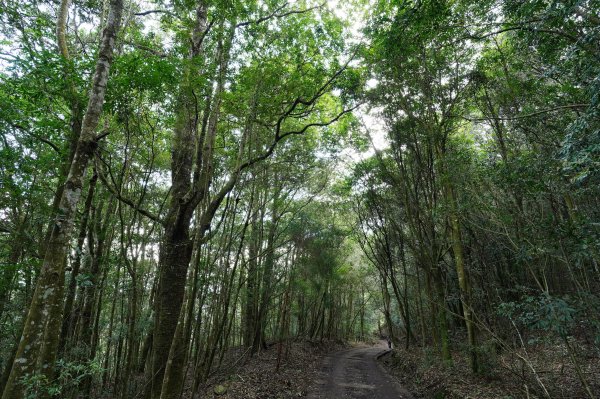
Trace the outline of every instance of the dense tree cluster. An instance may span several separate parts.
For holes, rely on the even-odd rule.
[[[586,360],[600,351],[600,167],[600,5],[597,0],[420,0],[358,1],[348,5],[303,1],[244,1],[1,0],[0,7],[0,384],[3,399],[42,397],[177,398],[197,394],[213,372],[260,351],[277,346],[277,368],[285,361],[291,339],[367,340],[375,330],[405,347],[432,348],[449,368],[457,357],[468,357],[473,373],[486,374],[497,351],[513,353],[525,365],[519,375],[535,396],[552,398],[557,390],[529,358],[528,350],[559,348],[569,356],[568,370],[579,380],[580,394],[594,399],[597,382],[590,380]],[[389,145],[348,166],[343,154],[357,154],[378,132],[371,126],[374,117],[381,119]],[[360,32],[351,23],[365,20]]]
[[[349,64],[356,55],[345,47],[342,22],[321,5],[304,2],[176,2],[171,4],[134,2],[63,2],[2,2],[3,40],[1,106],[2,152],[1,339],[3,399],[46,395],[177,398],[191,369],[193,392],[222,361],[228,347],[246,344],[253,353],[273,341],[283,342],[293,336],[344,338],[359,332],[360,323],[345,323],[365,301],[357,296],[335,296],[348,281],[336,279],[337,271],[346,260],[339,249],[346,234],[334,226],[339,215],[317,211],[323,200],[318,196],[331,182],[318,176],[331,166],[331,153],[346,141],[356,102],[348,95],[358,84]]]
[[[458,345],[469,353],[472,371],[485,373],[486,363],[499,347],[520,355],[541,331],[546,342],[565,349],[583,390],[576,394],[595,398],[588,375],[578,363],[591,352],[597,353],[599,340],[599,208],[598,162],[600,158],[599,81],[600,32],[597,1],[526,1],[462,1],[380,2],[372,9],[366,33],[372,44],[364,56],[378,85],[367,94],[371,104],[379,110],[387,128],[390,147],[359,164],[355,172],[356,207],[363,236],[361,242],[373,264],[377,266],[386,295],[385,312],[394,334],[404,334],[406,347],[412,343],[433,344],[447,363],[452,363],[452,345]],[[550,396],[551,387],[541,382],[530,362],[527,373],[540,396]],[[395,314],[401,318],[398,322],[389,321]]]

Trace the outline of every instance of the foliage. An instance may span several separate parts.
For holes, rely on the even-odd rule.
[[[519,354],[535,342],[519,341],[521,333],[547,346],[555,336],[566,342],[582,392],[593,390],[577,365],[600,346],[599,287],[600,221],[600,89],[598,0],[383,0],[322,4],[311,0],[130,2],[116,42],[96,136],[90,147],[91,160],[74,186],[82,198],[68,221],[59,203],[77,151],[101,38],[111,3],[92,0],[65,2],[3,0],[0,15],[0,358],[9,360],[16,351],[35,287],[49,282],[57,294],[56,317],[44,324],[45,334],[58,338],[56,380],[37,373],[23,380],[28,395],[65,396],[81,388],[82,395],[95,393],[100,380],[116,398],[144,391],[143,383],[152,375],[151,396],[159,398],[163,381],[196,393],[233,347],[246,346],[249,357],[276,341],[281,343],[277,364],[287,355],[284,347],[292,338],[365,340],[372,331],[394,338],[396,346],[424,345],[425,362],[451,364],[451,356],[470,356],[474,371],[493,376],[498,357],[496,345]],[[52,274],[41,273],[53,230],[74,225],[52,264],[58,265]],[[381,125],[389,145],[374,152],[368,147]],[[60,27],[60,5],[67,5],[67,24]],[[66,49],[56,39],[64,27]],[[46,348],[35,348],[33,356],[45,356]]]
[[[549,332],[561,338],[567,336],[572,329],[574,324],[576,311],[567,301],[570,298],[558,298],[547,295],[541,295],[536,297],[530,296],[526,296],[519,302],[509,302],[499,304],[498,309],[499,315],[510,319],[516,321],[518,325],[526,327],[532,330],[538,330],[542,332]]]
[[[49,381],[46,376],[39,374],[30,375],[23,378],[21,383],[25,386],[25,398],[30,399],[34,399],[42,396],[59,397],[74,388],[77,388],[83,379],[89,377],[98,377],[105,371],[97,361],[92,360],[84,363],[70,362],[59,360],[57,364],[57,376],[54,380]]]

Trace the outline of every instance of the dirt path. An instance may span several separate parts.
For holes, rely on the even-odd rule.
[[[376,357],[387,350],[387,345],[382,341],[379,345],[359,347],[335,353],[326,358],[322,372],[322,376],[309,394],[309,399],[344,399],[348,398],[357,399],[414,399],[411,395],[390,377],[376,362]]]

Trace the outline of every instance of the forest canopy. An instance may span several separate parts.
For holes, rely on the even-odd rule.
[[[419,364],[468,373],[474,378],[503,381],[505,397],[597,397],[600,366],[600,3],[596,0],[462,0],[280,1],[0,0],[0,389],[3,399],[43,397],[162,398],[198,397],[212,376],[277,345],[277,370],[284,365],[294,341],[363,341],[385,336],[407,354],[416,352]]]

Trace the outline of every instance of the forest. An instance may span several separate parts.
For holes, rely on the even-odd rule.
[[[0,0],[0,391],[2,399],[57,398],[291,398],[305,395],[292,389],[235,396],[233,387],[250,385],[241,372],[255,364],[264,365],[260,384],[301,384],[284,376],[298,361],[300,348],[315,362],[330,350],[389,339],[393,347],[379,363],[417,398],[600,398],[600,0]]]

